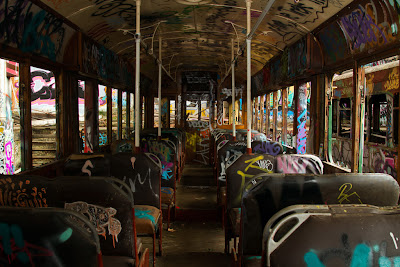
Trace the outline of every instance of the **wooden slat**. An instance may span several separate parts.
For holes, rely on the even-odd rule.
[[[31,83],[30,64],[29,60],[20,64],[20,94],[20,98],[19,103],[21,111],[21,119],[20,117],[21,125],[21,167],[22,171],[24,171],[32,169],[32,144],[31,107],[31,89],[30,85]]]

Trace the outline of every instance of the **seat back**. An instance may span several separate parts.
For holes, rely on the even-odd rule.
[[[378,207],[363,205],[330,205],[328,206],[311,206],[307,208],[303,207],[292,207],[286,211],[283,217],[266,237],[267,249],[265,256],[267,266],[392,266],[397,266],[400,259],[399,244],[399,235],[397,230],[400,226],[400,207]]]
[[[127,140],[123,139],[125,140],[117,140],[112,142],[110,149],[112,154],[115,154],[121,152],[132,152],[134,151],[135,143],[133,140]]]
[[[86,218],[77,213],[63,209],[51,208],[28,208],[0,207],[0,248],[0,266],[41,266],[45,267],[62,266],[94,267],[99,265],[100,246],[98,236],[95,228]]]
[[[217,155],[218,153],[217,162],[217,170],[218,178],[223,181],[226,177],[226,168],[231,164],[236,161],[236,159],[245,153],[246,149],[246,145],[247,144],[242,141],[230,141],[226,140],[226,141],[219,143],[223,145],[218,149],[217,147]]]
[[[276,165],[276,159],[274,156],[261,154],[243,154],[238,158],[230,165],[226,168],[227,186],[227,197],[226,201],[228,210],[234,208],[238,208],[241,206],[242,192],[246,182],[252,179],[256,175],[262,173],[274,173]]]
[[[122,152],[112,155],[111,172],[112,176],[122,180],[129,186],[133,194],[135,205],[149,205],[161,209],[161,200],[160,196],[161,192],[161,172],[162,168],[161,163],[157,157],[154,154],[146,153],[133,154],[131,153]]]
[[[176,153],[173,146],[172,147],[173,143],[167,140],[160,140],[160,141],[153,139],[142,139],[141,143],[141,147],[142,151],[147,153],[151,153],[157,156],[161,162],[162,166],[161,182],[161,186],[164,187],[175,188],[176,174]]]
[[[263,228],[276,212],[291,205],[302,204],[367,204],[379,206],[389,206],[397,204],[399,197],[399,186],[394,178],[386,174],[363,174],[353,173],[351,174],[332,174],[324,175],[302,174],[261,174],[245,185],[242,202],[242,207],[241,250],[243,255],[261,255],[262,245],[261,241]]]
[[[111,162],[110,156],[107,154],[71,154],[64,163],[63,174],[67,176],[110,176]]]
[[[108,177],[78,177],[74,176],[64,177],[58,177],[53,179],[37,176],[8,176],[10,182],[0,184],[0,189],[12,196],[16,196],[14,201],[1,203],[5,206],[30,207],[34,206],[38,207],[43,206],[63,208],[80,213],[86,217],[94,225],[99,237],[103,255],[135,257],[134,250],[135,238],[133,224],[133,197],[128,186],[117,179]]]
[[[277,159],[277,163],[276,172],[279,173],[306,173],[323,174],[323,164],[319,157],[313,155],[307,154],[303,155],[299,154],[286,154],[282,155],[278,155],[276,161]]]

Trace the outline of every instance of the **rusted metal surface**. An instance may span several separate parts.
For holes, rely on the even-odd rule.
[[[395,179],[386,174],[335,174],[331,175],[299,174],[261,174],[252,179],[244,186],[242,202],[242,253],[245,255],[261,255],[261,244],[262,232],[265,225],[272,216],[280,210],[291,205],[302,204],[367,204],[379,206],[387,206],[396,205],[399,197],[399,187]]]
[[[399,227],[400,211],[398,207],[391,207],[381,208],[363,205],[331,205],[327,206],[296,206],[287,210],[282,219],[275,227],[271,229],[268,235],[266,258],[266,266],[352,266],[356,263],[367,266],[390,266],[399,259],[398,244],[398,234],[395,229]],[[291,216],[286,212],[292,212]]]

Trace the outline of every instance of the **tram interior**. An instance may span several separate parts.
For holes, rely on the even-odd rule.
[[[214,266],[302,266],[306,267],[343,266],[400,266],[399,156],[399,52],[400,2],[391,0],[59,0],[0,0],[0,266],[135,266],[139,267]]]

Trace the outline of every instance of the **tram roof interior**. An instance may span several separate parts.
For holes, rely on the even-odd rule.
[[[141,73],[152,79],[158,73],[156,59],[159,55],[161,37],[162,63],[165,72],[172,80],[177,81],[177,77],[181,71],[203,70],[215,72],[223,78],[229,76],[232,58],[232,41],[236,63],[236,78],[238,83],[246,83],[246,0],[153,0],[151,1],[141,1],[140,24],[142,40],[141,51]],[[360,45],[350,24],[358,22],[355,14],[366,12],[377,22],[381,21],[381,12],[363,3],[369,1],[354,1],[346,0],[334,1],[312,0],[261,0],[251,1],[251,74],[255,75],[271,63],[271,69],[277,58],[289,56],[289,73],[289,80],[303,72],[296,67],[314,71],[338,66],[338,62],[343,62],[356,54],[371,50],[376,45],[372,42]],[[135,66],[136,0],[113,2],[101,0],[63,1],[40,0],[35,2],[61,15],[73,29],[81,31],[91,39],[125,59]],[[393,22],[381,33],[389,36],[396,31]],[[305,46],[320,55],[312,55],[312,62],[293,63],[297,61],[310,61],[308,51],[303,50]],[[393,15],[394,7],[389,4],[383,8]],[[388,44],[392,41],[383,35],[384,39]],[[372,1],[375,7],[378,1]],[[267,11],[265,17],[262,11]]]

